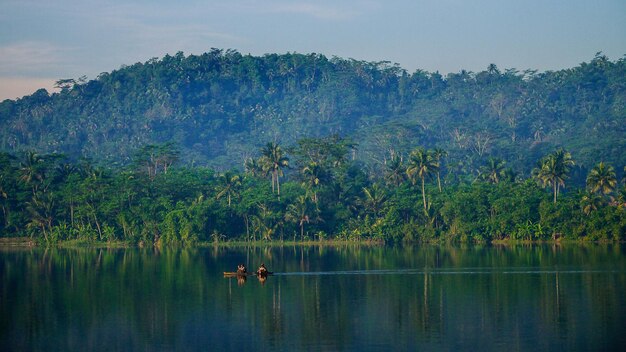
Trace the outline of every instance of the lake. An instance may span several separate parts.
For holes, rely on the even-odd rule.
[[[626,258],[624,245],[537,245],[533,246],[470,246],[360,247],[356,246],[168,249],[27,249],[0,248],[0,350],[14,351],[121,350],[164,351],[176,350],[373,351],[429,350],[434,351],[480,350],[485,351],[579,351],[624,350],[626,346]],[[243,281],[224,277],[223,271],[234,271],[239,262],[255,269],[262,261],[275,274],[263,282],[252,276]]]

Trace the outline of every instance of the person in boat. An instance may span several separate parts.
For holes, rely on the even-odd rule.
[[[257,275],[262,276],[267,276],[269,272],[268,271],[263,262],[260,267],[259,267],[257,271]]]
[[[244,264],[239,264],[237,268],[237,274],[242,274],[240,275],[247,274],[247,269]]]

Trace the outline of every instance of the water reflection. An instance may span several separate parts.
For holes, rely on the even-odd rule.
[[[142,249],[0,250],[0,341],[6,350],[113,350],[118,349],[165,350],[179,349],[194,350],[378,350],[451,349],[581,350],[612,349],[626,345],[622,331],[626,315],[626,263],[623,245],[592,246],[454,247],[307,247],[221,248],[175,250]],[[223,272],[232,270],[240,262],[252,268],[264,262],[275,272],[271,278],[223,277]]]

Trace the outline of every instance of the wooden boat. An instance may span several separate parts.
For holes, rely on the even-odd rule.
[[[248,276],[255,275],[255,273],[247,272],[248,273],[230,272],[224,272],[224,276],[226,277],[230,277],[243,276],[243,277]]]
[[[226,277],[238,277],[257,276],[264,276],[273,275],[273,272],[268,272],[265,274],[259,274],[255,272],[240,273],[236,272],[223,272],[225,278]]]

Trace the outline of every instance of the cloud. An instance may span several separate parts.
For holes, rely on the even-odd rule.
[[[0,75],[25,76],[35,75],[40,73],[52,70],[58,70],[63,64],[63,53],[66,49],[44,42],[28,41],[13,43],[6,45],[0,47]]]
[[[350,19],[358,15],[358,12],[354,9],[341,8],[333,5],[323,5],[315,3],[295,2],[289,2],[287,3],[278,3],[270,4],[266,9],[267,12],[276,13],[281,13],[300,14],[323,20],[345,20]]]
[[[132,53],[134,57],[142,56],[146,59],[152,56],[160,56],[168,52],[171,54],[179,51],[199,53],[207,51],[211,46],[230,46],[249,41],[248,39],[219,29],[220,26],[211,22],[210,18],[210,8],[189,5],[184,7],[166,6],[146,9],[134,4],[118,4],[101,9],[92,23],[93,30],[99,32],[108,31],[109,46],[116,49],[112,52],[113,56],[127,57],[127,53]],[[86,18],[94,14],[85,14]]]

